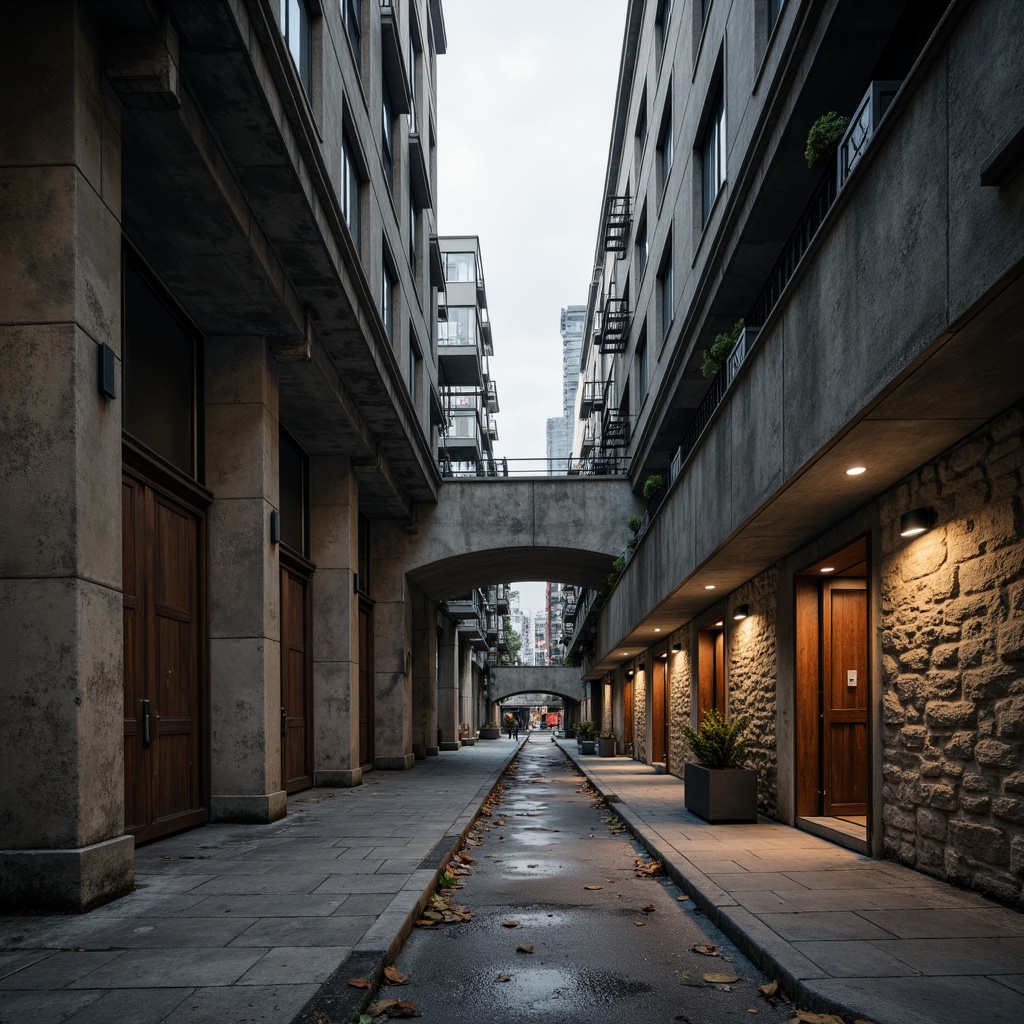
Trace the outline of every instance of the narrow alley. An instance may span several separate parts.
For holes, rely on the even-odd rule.
[[[768,981],[661,872],[648,876],[650,859],[546,733],[535,732],[506,774],[505,787],[489,817],[482,816],[468,844],[454,902],[473,913],[470,921],[415,928],[396,963],[410,981],[403,986],[382,988],[377,999],[413,1001],[424,1019],[456,1024],[499,1018],[505,1022],[586,1020],[597,1024],[639,1017],[653,1023],[679,1021],[703,1024],[756,1016],[758,1021],[784,1021],[791,1016],[782,1005],[773,1007],[757,988]]]

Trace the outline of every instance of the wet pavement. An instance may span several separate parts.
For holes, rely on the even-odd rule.
[[[534,734],[505,778],[501,801],[473,832],[481,844],[464,847],[473,859],[453,900],[473,912],[472,921],[415,929],[398,957],[397,967],[411,979],[407,985],[381,988],[379,998],[399,998],[414,1003],[424,1019],[460,1024],[498,1017],[504,1022],[583,1021],[602,1024],[638,1018],[653,1024],[677,1021],[704,1024],[743,1019],[780,1023],[791,1016],[782,1006],[772,1007],[757,989],[767,981],[673,883],[663,876],[637,877],[637,862],[650,860],[547,734]],[[711,983],[704,978],[714,973],[729,981]]]

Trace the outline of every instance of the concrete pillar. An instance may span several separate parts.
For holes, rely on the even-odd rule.
[[[409,588],[402,573],[391,581],[397,587],[387,590],[374,584],[374,632],[375,768],[382,770],[402,770],[412,768],[415,762],[412,746],[412,619]],[[371,561],[371,582],[373,578],[373,565]]]
[[[322,786],[356,786],[362,782],[362,769],[359,762],[359,706],[358,599],[353,581],[358,564],[358,485],[347,458],[324,456],[311,459],[312,493],[310,522],[311,558],[317,567],[313,580],[314,738],[314,784]]]
[[[459,740],[459,650],[457,640],[456,625],[450,619],[446,619],[440,640],[441,647],[439,661],[438,693],[437,704],[438,724],[441,730],[440,750],[445,751],[458,750],[460,745]]]
[[[421,590],[413,589],[413,680],[412,743],[414,755],[418,760],[438,754],[437,725],[437,641],[436,606]]]
[[[124,835],[121,519],[121,404],[101,397],[96,386],[99,345],[106,344],[121,358],[120,112],[101,72],[100,46],[86,6],[69,3],[25,4],[6,10],[0,41],[0,73],[5,101],[0,120],[0,345],[5,359],[0,381],[0,653],[0,750],[0,906],[80,912],[132,889],[134,840]]]
[[[459,667],[458,684],[458,715],[460,724],[464,723],[469,725],[470,731],[470,737],[462,741],[465,745],[474,745],[476,740],[473,718],[473,672],[472,649],[468,642],[460,643],[458,649],[458,663]]]
[[[281,787],[280,714],[280,583],[278,553],[269,536],[270,512],[279,507],[277,372],[263,337],[216,337],[206,339],[206,453],[207,485],[215,496],[209,515],[209,582],[212,820],[268,823],[286,814],[286,793]]]

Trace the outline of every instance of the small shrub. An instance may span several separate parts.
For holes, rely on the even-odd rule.
[[[804,155],[810,169],[826,160],[836,150],[850,120],[833,110],[817,119],[812,125],[809,131]]]
[[[665,489],[665,477],[659,474],[651,474],[646,480],[643,487],[643,496],[649,503],[661,494]]]
[[[627,549],[631,552],[635,551],[635,549],[639,543],[639,539],[635,536],[630,538],[627,542]]]
[[[710,348],[704,350],[701,371],[703,376],[709,379],[715,377],[719,372],[739,338],[745,326],[745,322],[742,318],[736,322],[731,331],[718,334]]]
[[[632,534],[636,535],[638,533],[643,522],[643,516],[632,516],[628,521],[628,526]]]
[[[616,733],[612,730],[611,730],[600,733],[600,739],[607,740],[616,740]]]
[[[744,737],[750,723],[748,718],[744,716],[726,722],[716,709],[709,709],[704,712],[699,730],[694,730],[689,723],[683,723],[682,730],[697,762],[709,768],[740,768],[744,766],[749,743]]]
[[[606,584],[609,591],[615,586],[625,567],[625,560],[621,555],[612,562],[612,571],[606,579]]]
[[[498,728],[498,723],[492,721],[488,721],[483,724],[481,728],[488,729],[494,729]]]
[[[595,725],[593,721],[589,720],[585,720],[578,723],[576,727],[576,737],[581,740],[588,741],[595,739]]]

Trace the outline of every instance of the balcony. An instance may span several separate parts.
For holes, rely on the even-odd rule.
[[[475,409],[463,411],[455,410],[451,413],[448,428],[440,447],[450,460],[457,461],[474,461],[481,457],[483,442],[478,415]]]
[[[398,0],[380,0],[383,75],[392,104],[393,111],[397,114],[408,114],[411,110],[411,89],[402,45],[400,21],[398,9]]]
[[[581,393],[579,418],[584,420],[589,418],[593,412],[603,410],[605,406],[605,397],[610,381],[585,381]]]
[[[496,601],[496,610],[498,615],[506,615],[510,614],[510,600],[508,588],[504,583],[497,586]]]
[[[577,603],[575,599],[567,600],[564,606],[563,617],[563,623],[570,623],[575,621],[577,610]]]
[[[475,307],[448,306],[446,310],[447,319],[438,321],[438,363],[446,385],[458,387],[472,386],[483,388],[483,355],[479,342],[480,333]]]
[[[610,409],[605,412],[603,422],[603,442],[605,448],[614,449],[620,449],[628,446],[630,437],[630,424],[628,414],[619,409]]]
[[[599,341],[599,348],[601,353],[619,353],[624,352],[627,346],[632,314],[628,306],[628,300],[624,298],[608,298],[601,319],[601,331]]]
[[[489,646],[478,621],[459,622],[457,629],[457,634],[460,645],[469,643],[475,651],[487,652]]]
[[[418,132],[410,132],[409,137],[409,151],[411,190],[413,198],[418,208],[423,209],[433,209],[427,158],[421,137]]]
[[[899,81],[873,81],[858,106],[839,145],[837,157],[838,188],[843,188],[850,174],[857,165],[875,133],[877,127],[903,82]]]
[[[602,224],[602,235],[604,252],[613,252],[621,254],[618,258],[624,258],[628,245],[631,226],[631,202],[629,196],[610,196],[606,198]]]
[[[487,381],[486,386],[486,407],[488,413],[497,413],[500,411],[497,391],[496,382],[492,381]]]
[[[498,434],[498,429],[496,421],[493,416],[487,416],[487,435],[491,441],[496,441],[499,439]]]
[[[474,590],[468,595],[447,601],[445,605],[448,614],[453,618],[460,621],[479,620],[485,616],[485,611],[479,590]]]

